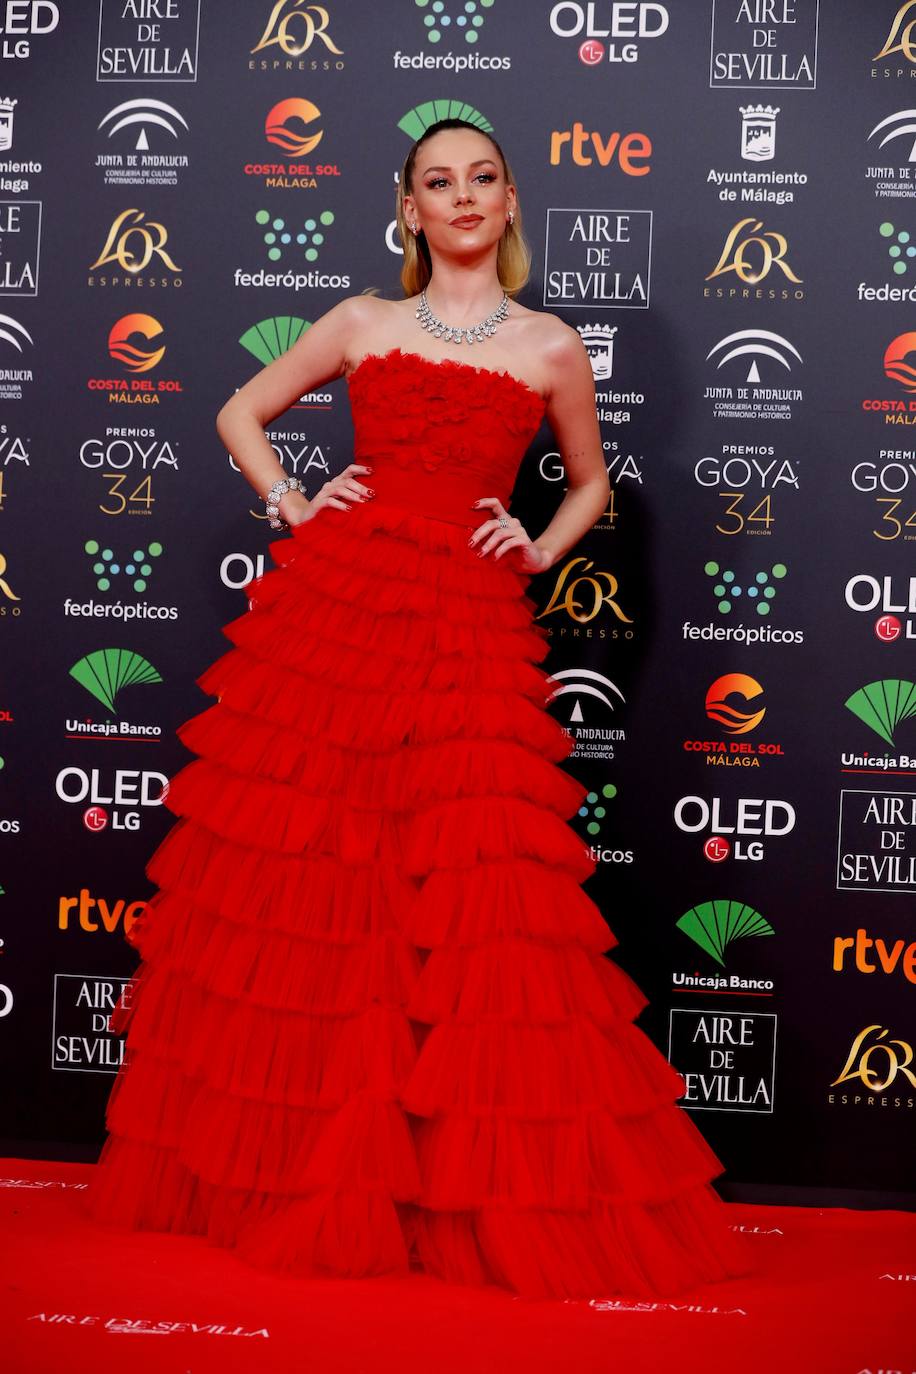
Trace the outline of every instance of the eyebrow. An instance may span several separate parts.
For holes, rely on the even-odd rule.
[[[432,171],[451,171],[454,169],[449,166],[432,166],[423,170],[422,176]],[[495,159],[489,158],[474,161],[469,166],[476,167],[488,163],[496,165]]]

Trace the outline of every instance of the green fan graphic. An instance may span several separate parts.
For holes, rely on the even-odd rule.
[[[850,696],[844,705],[889,744],[894,747],[893,731],[899,722],[916,715],[916,684],[906,680],[879,680],[866,685]]]
[[[724,966],[724,954],[727,948],[734,940],[752,936],[771,936],[775,934],[772,927],[761,914],[745,904],[735,901],[717,900],[703,903],[686,912],[676,923],[678,928],[708,953],[720,964]]]
[[[149,684],[163,681],[160,674],[147,660],[137,653],[124,649],[106,649],[93,652],[81,659],[69,670],[72,677],[113,713],[116,695],[122,688],[139,683]]]
[[[278,358],[289,349],[310,326],[310,322],[298,317],[284,317],[267,318],[248,329],[239,339],[239,343],[265,365]]]
[[[434,123],[441,119],[456,118],[475,125],[483,131],[489,133],[493,131],[493,126],[483,114],[460,100],[434,100],[422,104],[408,111],[398,123],[397,127],[412,140],[416,140]]]

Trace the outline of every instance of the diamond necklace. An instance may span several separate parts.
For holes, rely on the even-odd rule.
[[[428,303],[424,289],[420,294],[416,317],[420,322],[422,328],[430,332],[437,338],[444,338],[446,341],[471,344],[495,333],[496,325],[507,317],[509,301],[505,291],[499,306],[483,320],[473,326],[463,327],[446,325],[433,314]]]

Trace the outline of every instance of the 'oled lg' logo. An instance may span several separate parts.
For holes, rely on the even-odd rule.
[[[639,40],[658,38],[667,31],[669,23],[668,9],[663,5],[646,0],[637,0],[633,3],[621,3],[617,0],[610,1],[606,26],[599,23],[595,12],[599,7],[594,4],[560,3],[554,5],[549,16],[550,28],[555,37],[581,39],[577,50],[579,59],[585,66],[597,66],[606,58],[609,63],[635,63],[639,56]]]
[[[141,821],[141,808],[162,806],[168,784],[167,776],[157,771],[114,769],[107,787],[102,779],[102,770],[97,768],[87,771],[71,765],[58,772],[55,784],[56,795],[65,803],[78,805],[88,803],[83,814],[83,823],[92,833],[101,833],[110,823],[113,830],[139,830]]]
[[[711,832],[710,838],[734,836],[730,852],[736,861],[761,861],[765,855],[763,840],[747,838],[754,835],[766,838],[784,837],[794,830],[796,822],[795,808],[787,801],[740,798],[733,802],[715,796],[709,801],[699,796],[689,795],[679,799],[674,808],[674,823],[682,832],[693,834],[706,830]],[[718,844],[705,856],[716,863],[730,856]],[[731,819],[725,819],[730,806],[735,806]]]
[[[59,21],[59,6],[52,0],[4,0],[0,14],[0,32],[2,39],[0,46],[0,56],[4,59],[24,59],[30,57],[30,38],[47,36],[57,28]]]
[[[847,582],[844,594],[847,607],[857,612],[866,613],[881,610],[873,628],[876,636],[882,643],[893,643],[902,636],[909,640],[916,639],[916,576],[912,576],[906,581],[903,594],[895,593],[895,579],[890,575],[879,578],[866,574],[859,574],[851,577]],[[906,620],[899,619],[901,615],[908,616]]]

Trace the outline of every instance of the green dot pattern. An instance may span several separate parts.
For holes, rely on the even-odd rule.
[[[96,579],[97,590],[108,591],[112,589],[113,580],[123,573],[130,581],[132,589],[138,593],[146,592],[153,565],[149,560],[161,556],[164,546],[157,541],[150,542],[145,549],[133,549],[125,561],[120,561],[111,548],[101,546],[97,540],[91,539],[85,542],[84,550],[91,558],[91,570]]]
[[[711,561],[703,565],[706,575],[715,579],[712,589],[717,603],[717,608],[721,614],[727,615],[745,598],[759,616],[767,616],[770,612],[771,604],[777,593],[773,581],[781,581],[789,572],[785,564],[777,563],[768,571],[758,571],[744,587],[739,583],[735,572],[727,569],[723,570],[717,562]]]
[[[481,12],[492,8],[496,0],[459,0],[454,7],[458,12],[453,16],[445,0],[415,0],[416,7],[425,11],[423,22],[427,40],[435,45],[453,34],[473,46],[477,41],[486,16]]]
[[[892,260],[892,270],[897,275],[904,275],[912,261],[916,256],[916,247],[910,242],[911,236],[910,232],[906,230],[897,231],[892,223],[885,221],[879,227],[879,234],[886,239],[894,239],[888,248],[888,254]]]
[[[260,226],[268,226],[263,234],[263,241],[267,247],[267,256],[270,261],[277,262],[282,259],[284,248],[293,243],[302,248],[305,260],[312,263],[318,259],[319,249],[326,241],[323,231],[334,223],[335,217],[333,211],[325,210],[316,218],[311,216],[303,220],[301,230],[289,225],[282,217],[271,218],[270,212],[263,209],[255,213],[255,221]]]

